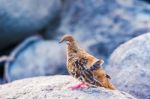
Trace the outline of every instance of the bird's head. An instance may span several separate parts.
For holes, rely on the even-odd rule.
[[[74,43],[74,37],[71,35],[64,35],[61,39],[59,43],[66,42],[68,44],[72,43],[73,41]]]

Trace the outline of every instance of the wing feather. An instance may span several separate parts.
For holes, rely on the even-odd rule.
[[[94,76],[92,72],[93,71],[89,71],[91,70],[85,68],[86,63],[86,59],[83,59],[82,57],[82,59],[75,61],[75,65],[77,69],[80,74],[79,73],[80,77],[77,79],[81,79],[80,80],[88,83],[92,85],[101,86],[102,86],[100,82],[94,78]]]

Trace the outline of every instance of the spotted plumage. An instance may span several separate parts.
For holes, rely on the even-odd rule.
[[[76,69],[75,73],[76,71],[75,75],[76,73],[75,77],[81,81],[85,82],[92,85],[98,86],[102,86],[99,81],[95,79],[93,74],[91,70],[86,68],[87,67],[85,67],[87,63],[87,59],[82,58],[79,60],[75,61],[75,65],[74,65]]]
[[[88,83],[89,85],[103,87],[110,89],[115,89],[111,83],[109,82],[110,76],[106,74],[102,67],[100,66],[103,64],[103,60],[99,59],[96,58],[88,53],[84,50],[78,47],[78,45],[76,43],[74,38],[70,35],[65,35],[61,40],[61,42],[64,42],[64,40],[67,44],[67,68],[69,73],[74,77],[82,82]]]

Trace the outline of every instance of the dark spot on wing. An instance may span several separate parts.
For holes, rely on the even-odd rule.
[[[111,78],[107,73],[106,76],[107,78],[111,79]]]
[[[75,65],[74,65],[76,69],[74,76],[75,77],[80,80],[88,83],[93,85],[100,86],[101,86],[100,82],[95,79],[93,75],[91,70],[90,69],[86,69],[85,66],[87,63],[87,59],[82,58],[79,60],[75,61]]]

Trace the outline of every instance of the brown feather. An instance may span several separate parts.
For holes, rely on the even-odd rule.
[[[101,66],[104,62],[103,60],[95,58],[95,57],[88,53],[84,50],[78,47],[73,36],[69,35],[65,35],[61,40],[61,42],[67,41],[67,68],[69,73],[74,77],[83,82],[89,83],[90,84],[96,86],[104,87],[110,89],[115,89],[113,85],[109,82],[110,76],[106,74],[104,70],[103,70]],[[99,69],[98,67],[99,64]],[[97,66],[95,67],[92,66]]]

